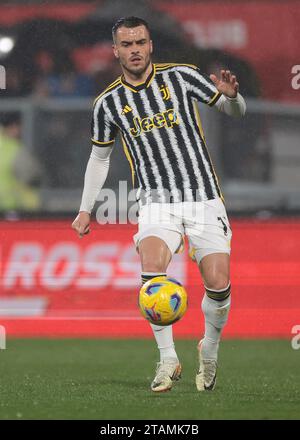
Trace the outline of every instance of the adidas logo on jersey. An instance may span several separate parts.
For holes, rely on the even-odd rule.
[[[132,111],[132,108],[128,105],[126,105],[122,111],[122,113],[120,114],[124,115]]]
[[[130,129],[131,134],[135,137],[139,137],[142,132],[148,132],[156,128],[163,128],[161,127],[173,128],[174,125],[178,125],[180,123],[178,115],[175,109],[170,109],[162,113],[158,113],[151,117],[147,117],[142,119],[138,117],[134,117],[133,121],[134,123],[134,127]]]

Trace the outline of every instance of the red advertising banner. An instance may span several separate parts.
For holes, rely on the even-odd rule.
[[[150,337],[150,326],[140,315],[137,305],[137,297],[140,285],[140,263],[132,239],[137,227],[130,225],[103,225],[93,224],[92,233],[80,240],[71,229],[69,221],[29,221],[25,222],[0,222],[1,254],[0,275],[0,322],[10,336]],[[234,234],[233,243],[231,277],[233,288],[231,316],[224,333],[226,337],[290,337],[293,326],[300,324],[300,257],[297,245],[300,241],[300,222],[257,222],[233,221],[232,225]],[[203,330],[203,318],[200,306],[204,290],[197,265],[189,259],[186,248],[184,253],[175,256],[169,268],[168,274],[180,280],[187,289],[189,297],[189,308],[182,320],[174,325],[175,334],[182,337],[200,337]]]

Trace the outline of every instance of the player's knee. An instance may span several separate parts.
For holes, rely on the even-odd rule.
[[[143,256],[145,257],[141,257],[142,270],[145,272],[149,272],[158,273],[166,272],[167,266],[166,262],[161,258],[157,258],[157,259],[152,256]]]
[[[211,290],[222,290],[229,286],[230,281],[229,277],[230,276],[225,273],[215,273],[217,274],[212,274],[208,277],[206,277],[205,282],[205,287],[206,287]]]
[[[143,240],[140,246],[139,246],[142,270],[148,272],[166,272],[167,267],[171,258],[171,254],[168,248],[165,243],[161,240],[156,238],[148,242],[147,246]]]

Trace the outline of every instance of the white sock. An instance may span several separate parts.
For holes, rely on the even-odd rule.
[[[221,332],[227,321],[230,308],[230,303],[231,301],[230,296],[222,301],[217,301],[208,297],[205,292],[202,303],[202,310],[204,314],[205,318],[205,333],[204,338],[202,341],[202,347],[201,352],[204,359],[212,359],[217,360],[219,344],[221,336]]]
[[[150,324],[154,334],[160,354],[160,362],[167,358],[174,358],[178,359],[175,349],[173,338],[172,325],[166,326],[161,326]]]

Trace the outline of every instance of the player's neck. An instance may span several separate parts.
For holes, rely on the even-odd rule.
[[[146,81],[148,77],[152,71],[153,70],[153,66],[152,62],[151,62],[145,71],[140,75],[136,75],[129,72],[124,69],[123,71],[123,75],[126,82],[135,86]]]

